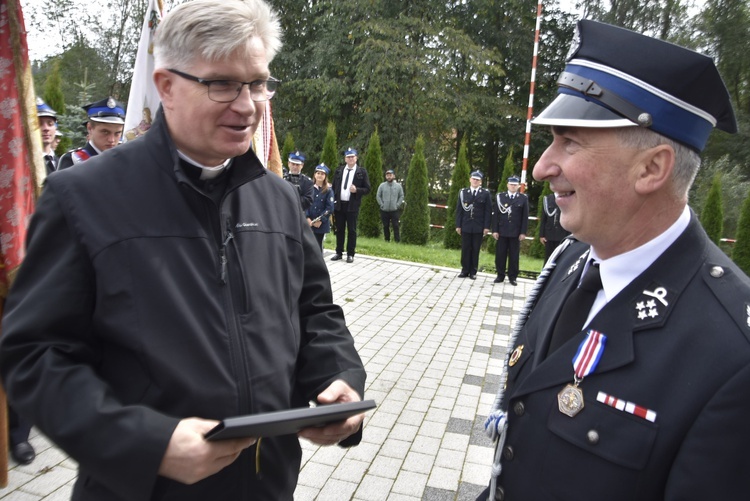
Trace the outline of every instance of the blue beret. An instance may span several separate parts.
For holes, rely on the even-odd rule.
[[[49,117],[55,119],[57,122],[57,115],[55,111],[47,104],[40,98],[37,98],[36,104],[38,117]]]
[[[580,20],[565,69],[558,81],[558,97],[531,123],[545,125],[601,128],[635,126],[647,127],[656,132],[699,151],[704,148],[713,127],[732,133],[737,132],[737,125],[727,89],[712,59],[707,56],[664,41],[652,38],[621,28],[589,20]]]
[[[87,113],[89,120],[105,123],[119,124],[124,125],[125,113],[124,106],[111,97],[83,106],[83,108]]]
[[[296,151],[296,152],[291,153],[288,158],[289,161],[293,163],[303,164],[305,162],[306,158],[300,151]]]
[[[315,171],[321,171],[328,175],[330,174],[330,171],[328,167],[324,164],[319,164],[321,165],[316,166]]]
[[[345,151],[344,155],[345,157],[348,156],[356,156],[358,155],[357,150],[351,147],[350,147]]]

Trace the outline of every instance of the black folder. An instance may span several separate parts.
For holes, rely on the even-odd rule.
[[[215,427],[204,435],[207,440],[219,440],[244,437],[266,437],[298,433],[301,429],[314,426],[321,427],[331,423],[344,420],[354,415],[359,414],[376,407],[376,403],[372,399],[363,401],[331,404],[318,406],[228,418],[224,419]]]

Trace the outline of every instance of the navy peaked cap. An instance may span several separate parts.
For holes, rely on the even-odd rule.
[[[565,69],[558,81],[558,97],[533,120],[533,124],[581,127],[613,127],[636,126],[645,127],[701,152],[713,127],[731,133],[737,132],[737,124],[727,89],[713,61],[710,57],[670,43],[621,28],[590,20],[580,20]]]
[[[106,123],[119,124],[124,125],[125,113],[124,106],[111,97],[83,106],[83,108],[87,113],[89,120]]]

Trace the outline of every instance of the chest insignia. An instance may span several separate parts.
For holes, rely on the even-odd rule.
[[[508,364],[511,368],[512,367],[517,363],[521,356],[524,348],[524,345],[520,345],[515,348],[515,349],[511,355]]]

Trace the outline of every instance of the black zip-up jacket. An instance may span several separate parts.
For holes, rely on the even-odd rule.
[[[160,477],[156,474],[173,431],[180,419],[192,416],[211,419],[303,406],[336,379],[343,379],[362,395],[366,376],[340,308],[332,303],[330,279],[318,245],[300,209],[298,195],[286,181],[265,171],[252,151],[231,161],[225,193],[218,203],[194,185],[182,169],[161,112],[146,136],[111,150],[76,167],[50,175],[30,225],[27,256],[7,300],[0,351],[0,369],[11,403],[80,464],[73,500],[263,500],[292,499],[302,455],[296,435],[263,439],[260,452],[260,473],[256,473],[255,446],[245,451],[230,467],[190,487]]]

